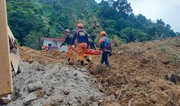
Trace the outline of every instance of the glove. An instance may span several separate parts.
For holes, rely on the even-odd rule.
[[[102,47],[101,49],[100,47],[99,51],[103,51]]]
[[[63,47],[62,46],[62,44],[61,44],[59,48]]]
[[[109,56],[112,56],[112,53],[110,51]]]
[[[75,50],[75,45],[73,45],[72,44],[71,49]]]
[[[87,49],[88,54],[90,51],[90,49]]]

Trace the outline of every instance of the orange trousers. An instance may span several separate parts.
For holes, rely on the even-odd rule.
[[[92,61],[92,58],[90,54],[86,54],[83,56],[87,56],[88,59]],[[90,49],[90,46],[87,48]]]
[[[69,58],[71,62],[74,62],[73,50],[71,49],[71,45],[69,45],[68,48],[67,54],[67,58]]]
[[[83,52],[87,51],[87,43],[78,43],[77,46],[77,51],[79,59],[79,60],[84,62],[84,59],[85,53]]]

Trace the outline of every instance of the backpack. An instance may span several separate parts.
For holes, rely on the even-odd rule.
[[[104,37],[104,47],[107,49],[111,49],[111,43],[107,37]]]

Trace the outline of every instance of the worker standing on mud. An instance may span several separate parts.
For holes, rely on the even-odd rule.
[[[92,39],[90,35],[88,34],[89,47],[87,48],[92,49],[96,50],[96,48]],[[92,58],[90,54],[85,54],[84,58],[88,61],[89,60],[93,61],[92,60]]]
[[[88,35],[89,46],[91,50],[92,49],[96,50],[96,49],[95,45],[90,35]]]
[[[76,38],[77,40],[77,52],[79,57],[80,63],[83,67],[84,65],[84,56],[86,51],[88,51],[89,42],[88,39],[88,35],[83,29],[83,25],[84,24],[81,23],[77,24],[77,28],[78,28],[74,34],[71,44],[73,49],[75,47],[74,44]],[[91,60],[89,59],[86,60],[89,62],[91,62]]]
[[[111,50],[112,52],[111,44],[107,37],[104,36],[106,36],[106,32],[104,31],[103,30],[100,34],[100,49],[103,53],[102,54],[101,64],[103,64],[105,61],[106,67],[110,68],[111,67],[108,59],[108,56],[111,56]]]
[[[68,29],[66,29],[65,32],[66,36],[64,41],[60,46],[61,49],[62,45],[67,44],[68,46],[67,56],[68,60],[68,64],[70,64],[70,65],[74,63],[74,59],[73,52],[71,48],[71,42],[72,38],[70,34],[70,30]]]

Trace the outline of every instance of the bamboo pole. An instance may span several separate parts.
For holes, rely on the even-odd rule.
[[[11,93],[13,92],[12,81],[12,76],[11,71],[10,60],[9,39],[7,29],[7,15],[6,10],[7,12],[6,7],[6,0],[0,0],[0,96]]]

